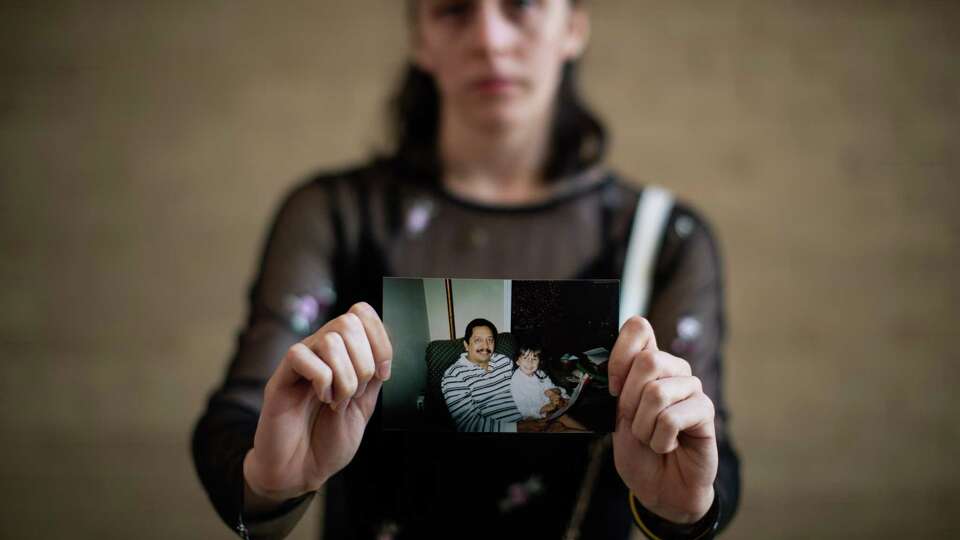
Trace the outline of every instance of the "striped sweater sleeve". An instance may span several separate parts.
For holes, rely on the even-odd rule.
[[[484,414],[481,405],[475,397],[471,384],[477,375],[471,376],[470,371],[460,368],[456,364],[446,371],[441,381],[441,388],[444,399],[458,430],[462,432],[517,432],[517,426],[518,414],[507,391],[507,395],[509,403],[502,407],[498,407],[489,414]]]

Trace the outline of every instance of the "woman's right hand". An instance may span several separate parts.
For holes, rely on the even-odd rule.
[[[290,348],[266,385],[263,405],[252,448],[244,458],[243,472],[246,483],[244,507],[246,512],[258,513],[268,511],[284,501],[318,489],[334,474],[343,468],[353,459],[375,407],[382,382],[390,378],[392,347],[384,327],[376,311],[366,303],[357,303],[346,313],[330,321],[316,332]]]

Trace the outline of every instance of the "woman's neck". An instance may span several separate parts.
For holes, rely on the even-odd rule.
[[[445,172],[443,180],[445,187],[460,196],[482,202],[497,204],[519,204],[535,202],[544,198],[548,192],[547,185],[542,176],[543,163],[546,159],[548,136],[548,127],[545,122],[530,122],[527,126],[484,130],[460,121],[453,114],[444,114],[440,132],[440,150]]]

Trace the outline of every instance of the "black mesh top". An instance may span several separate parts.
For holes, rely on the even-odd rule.
[[[240,520],[243,456],[252,446],[265,384],[289,347],[362,299],[380,311],[383,276],[519,279],[620,279],[639,191],[600,167],[557,183],[548,199],[536,205],[494,206],[464,200],[431,185],[402,178],[387,162],[374,162],[358,168],[310,178],[290,191],[275,215],[249,295],[249,313],[223,381],[212,397],[194,432],[193,453],[198,473],[221,518],[234,529]],[[420,538],[432,533],[461,539],[501,534],[559,538],[566,528],[583,479],[593,435],[494,436],[444,433],[431,434],[382,431],[378,406],[355,459],[326,485],[325,538],[374,538],[385,526],[401,538]],[[724,335],[723,277],[717,244],[707,223],[688,205],[677,202],[669,217],[658,251],[648,313],[661,348],[689,361],[715,406],[720,465],[716,487],[723,506],[722,527],[733,516],[739,496],[739,464],[727,431],[727,413],[722,392],[721,347]],[[612,451],[607,450],[582,529],[582,538],[627,538],[632,526],[626,487],[613,468]],[[311,496],[290,501],[272,516],[242,516],[254,537],[280,538],[297,523]],[[517,485],[538,485],[528,502],[505,509],[501,503]]]

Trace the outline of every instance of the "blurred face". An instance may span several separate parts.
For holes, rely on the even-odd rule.
[[[495,342],[493,334],[491,329],[485,326],[478,326],[473,329],[472,334],[469,339],[464,345],[467,352],[468,359],[475,363],[488,363],[494,350]]]
[[[517,361],[518,367],[522,372],[528,375],[533,375],[537,370],[540,362],[539,351],[524,350],[521,354]]]
[[[414,54],[417,65],[434,77],[441,95],[443,115],[457,115],[458,119],[474,127],[490,129],[505,128],[525,122],[548,118],[565,61],[577,58],[585,45],[589,26],[584,10],[574,8],[569,0],[419,0],[417,4],[414,35]]]

